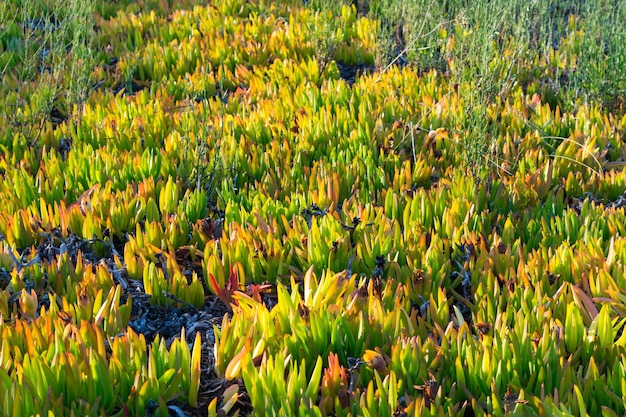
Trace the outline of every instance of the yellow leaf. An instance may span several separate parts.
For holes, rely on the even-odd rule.
[[[231,380],[237,378],[241,378],[241,372],[244,359],[249,352],[249,346],[245,346],[240,352],[236,354],[230,362],[225,371],[224,375],[226,379]]]
[[[202,342],[201,337],[198,331],[194,341],[191,362],[191,378],[188,397],[189,404],[193,407],[197,407],[197,398],[200,381],[201,365],[201,346]],[[181,337],[182,340],[186,340],[185,339]]]

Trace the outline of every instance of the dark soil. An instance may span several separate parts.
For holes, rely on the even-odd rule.
[[[345,81],[351,86],[352,86],[360,75],[367,74],[374,72],[375,66],[372,64],[361,63],[353,65],[346,64],[341,62],[337,62],[337,66],[340,72],[340,77]]]

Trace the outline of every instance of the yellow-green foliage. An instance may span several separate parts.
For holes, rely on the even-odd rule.
[[[472,415],[623,415],[626,410],[626,229],[624,221],[626,202],[626,119],[614,96],[610,106],[602,100],[604,90],[564,93],[546,88],[547,79],[574,70],[578,59],[601,76],[607,69],[587,62],[580,46],[592,43],[584,30],[593,24],[582,9],[562,17],[554,44],[528,54],[521,53],[536,42],[504,27],[482,52],[494,54],[467,60],[469,38],[482,30],[479,17],[459,14],[439,25],[431,23],[405,39],[422,48],[434,29],[436,51],[406,50],[412,65],[372,68],[380,60],[381,34],[395,35],[376,15],[362,16],[355,6],[339,3],[330,8],[305,7],[298,1],[186,1],[106,2],[98,7],[84,0],[93,10],[95,28],[74,27],[55,38],[54,29],[26,28],[47,16],[49,26],[56,22],[46,8],[10,0],[1,8],[0,61],[3,69],[0,132],[0,415],[147,415],[146,406],[168,416],[168,402],[179,400],[212,415],[235,415],[242,394],[236,381],[218,398],[199,398],[200,379],[212,377],[243,381],[256,415],[417,416]],[[129,280],[141,284],[152,305],[206,309],[218,296],[230,309],[215,329],[214,374],[201,365],[201,335],[189,346],[183,334],[168,346],[159,336],[151,344],[129,327],[133,299],[125,296]],[[72,59],[79,49],[90,68],[57,65],[54,74],[44,67]],[[28,54],[63,54],[57,43],[74,33],[67,57],[36,58]],[[69,243],[79,241],[100,263],[68,250]],[[346,66],[361,64],[363,70],[353,81],[341,78]],[[266,306],[260,289],[270,287],[278,302]],[[75,13],[56,17],[69,26],[82,10],[74,0]],[[430,72],[415,62],[421,57],[440,61]],[[589,73],[571,75],[589,89]],[[493,92],[483,84],[499,80]],[[419,30],[414,21],[401,30]],[[42,253],[51,243],[55,253]]]

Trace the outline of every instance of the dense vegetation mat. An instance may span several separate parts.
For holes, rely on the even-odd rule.
[[[179,415],[425,416],[432,415],[623,415],[626,411],[626,225],[626,119],[623,115],[622,32],[606,23],[625,14],[624,6],[598,1],[589,7],[576,2],[478,2],[469,10],[462,2],[378,1],[335,4],[225,0],[207,4],[189,1],[44,2],[11,0],[0,6],[1,115],[0,150],[0,415]]]

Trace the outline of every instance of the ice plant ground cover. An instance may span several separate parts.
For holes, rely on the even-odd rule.
[[[529,415],[546,416],[618,416],[626,413],[626,140],[626,50],[625,3],[606,1],[475,1],[379,0],[359,1],[161,0],[94,2],[87,0],[7,0],[0,5],[0,335],[0,415],[180,416],[184,415],[419,416]]]

